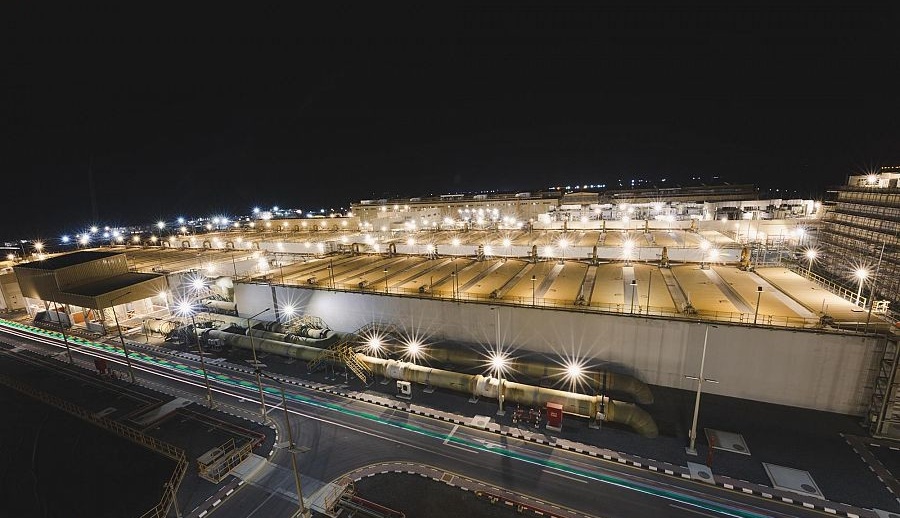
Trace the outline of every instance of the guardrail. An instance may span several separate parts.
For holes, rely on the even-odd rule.
[[[169,509],[174,502],[177,490],[186,472],[188,464],[184,450],[145,434],[140,431],[108,418],[97,416],[85,409],[61,398],[41,391],[5,375],[0,374],[0,383],[27,396],[54,407],[78,418],[105,429],[144,447],[152,450],[176,461],[176,467],[168,481],[164,483],[165,490],[158,504],[143,514],[140,518],[166,518]]]
[[[491,298],[490,296],[466,293],[458,293],[434,292],[394,287],[378,287],[376,282],[361,288],[357,284],[335,283],[333,289],[327,281],[324,285],[287,282],[280,284],[308,289],[402,296],[433,300],[482,303],[496,305],[565,309],[571,311],[615,314],[620,315],[649,316],[695,321],[724,322],[749,325],[794,328],[823,328],[820,318],[795,317],[774,315],[758,314],[754,321],[754,313],[745,313],[697,310],[693,312],[678,311],[670,307],[664,307],[623,304],[603,303],[578,303],[546,298],[518,297]],[[257,280],[253,283],[268,284]],[[843,329],[856,329],[852,326]]]

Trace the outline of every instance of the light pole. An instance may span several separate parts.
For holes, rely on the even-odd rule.
[[[110,303],[114,318],[117,328],[121,344],[129,372],[131,383],[135,383],[135,378],[127,347],[124,340],[122,332],[113,303],[117,300],[130,294],[131,290],[125,293],[111,299],[110,298]]]
[[[297,516],[304,518],[309,518],[311,515],[310,510],[306,508],[303,496],[301,478],[297,467],[296,456],[296,447],[293,436],[289,412],[288,412],[285,393],[283,385],[279,380],[267,374],[262,375],[273,381],[278,385],[281,395],[282,403],[287,429],[288,441],[289,445],[288,450],[291,456],[292,467],[295,481],[295,485],[298,497],[299,510]]]
[[[856,298],[856,305],[859,305],[861,300],[861,294],[863,286],[865,280],[868,276],[868,270],[864,268],[859,268],[853,273],[859,280],[859,286]]]
[[[205,364],[204,352],[200,342],[195,319],[195,310],[193,305],[189,301],[184,301],[178,304],[178,312],[184,317],[189,316],[191,320],[194,340],[195,340],[200,357],[201,368],[204,376],[205,387],[207,392],[207,402],[209,407],[213,409],[213,400],[207,370]]]
[[[330,259],[330,263],[328,268],[330,273],[331,289],[335,289],[334,271],[333,260],[334,259]]]
[[[810,277],[811,267],[812,262],[816,259],[817,255],[817,250],[811,248],[806,251],[805,255],[808,260],[807,277]]]
[[[387,278],[388,270],[389,269],[385,268],[383,270],[384,275],[385,293],[388,293],[388,283]]]
[[[757,295],[756,308],[755,310],[753,323],[756,324],[757,320],[760,302],[762,291],[763,293],[763,287],[761,286],[757,286]]]
[[[637,283],[636,279],[632,279],[630,283],[631,287],[631,304],[630,313],[633,314],[634,310],[634,303],[636,287]]]
[[[495,306],[489,308],[493,311],[496,311],[497,319],[496,331],[497,329],[496,350],[492,362],[498,374],[498,396],[499,406],[497,414],[501,416],[506,414],[503,408],[503,381],[502,372],[500,368],[502,365],[502,352],[501,339],[500,316],[500,308]]]
[[[703,378],[709,330],[710,327],[718,327],[707,324],[704,336],[704,340],[701,358],[700,370],[698,376],[684,376],[688,379],[697,380],[697,387],[692,424],[690,432],[690,441],[689,445],[686,449],[686,453],[690,455],[698,455],[695,448],[696,434],[702,386],[702,382],[718,383],[717,380]]]
[[[535,291],[536,275],[532,275],[531,277],[532,289],[532,305],[534,308],[535,304]]]
[[[64,325],[59,315],[58,303],[54,300],[54,308],[57,314],[57,319],[60,325],[60,329],[63,336],[64,343],[66,348],[68,359],[70,364],[74,363],[70,347]],[[54,272],[53,276],[56,286],[56,293],[58,294],[60,291],[58,280]],[[66,313],[67,318],[68,320],[68,313]]]
[[[651,269],[649,273],[648,284],[647,305],[647,315],[651,314],[650,313],[650,299],[651,291],[650,291],[652,280],[653,275],[653,270]]]
[[[874,275],[872,284],[869,291],[869,309],[867,315],[866,323],[863,331],[866,332],[871,319],[872,312],[875,300],[878,276],[880,271],[881,262],[883,258],[886,242],[883,241],[881,251]]]
[[[261,372],[259,368],[259,364],[253,340],[253,336],[250,323],[251,319],[264,313],[271,310],[271,308],[267,308],[247,318],[247,331],[251,347],[253,357],[255,374],[256,374],[261,401],[261,415],[265,423],[267,418],[265,398],[261,382]]]
[[[490,363],[493,371],[495,371],[498,379],[498,402],[499,406],[496,415],[501,416],[506,415],[503,406],[505,398],[504,389],[503,391],[504,379],[503,374],[507,366],[507,359],[499,350],[491,355]]]

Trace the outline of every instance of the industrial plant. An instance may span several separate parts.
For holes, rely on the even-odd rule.
[[[368,386],[378,378],[429,388],[436,387],[480,398],[541,408],[551,404],[595,427],[603,421],[620,424],[648,438],[659,433],[648,405],[653,402],[651,385],[692,390],[690,375],[702,361],[727,381],[706,389],[720,395],[861,416],[877,435],[894,436],[893,404],[881,364],[897,353],[896,339],[885,333],[893,323],[886,295],[891,285],[874,277],[896,266],[896,233],[884,239],[889,255],[867,284],[860,275],[858,286],[837,283],[823,266],[840,267],[838,215],[848,211],[844,193],[833,211],[813,200],[755,199],[752,186],[727,186],[699,190],[519,193],[360,201],[348,213],[310,219],[263,209],[236,220],[159,222],[153,232],[87,231],[78,237],[78,250],[51,256],[35,248],[24,261],[7,261],[13,271],[0,276],[4,309],[24,309],[35,322],[74,327],[97,334],[118,333],[168,343],[198,340],[208,352],[239,348],[301,360],[309,370],[336,365]],[[841,192],[896,191],[886,171],[877,182],[867,181]]]

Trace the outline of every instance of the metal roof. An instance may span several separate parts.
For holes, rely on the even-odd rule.
[[[16,268],[27,268],[52,271],[85,263],[101,259],[112,257],[120,254],[120,252],[114,252],[98,251],[78,251],[50,258],[40,261],[34,261],[22,264],[16,266]]]
[[[93,282],[67,289],[64,293],[92,297],[97,297],[114,291],[119,290],[143,283],[149,280],[155,280],[164,277],[160,274],[138,273],[132,272],[112,277],[106,278]]]

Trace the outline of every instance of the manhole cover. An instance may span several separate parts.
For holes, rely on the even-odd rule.
[[[805,483],[804,483],[800,485],[800,488],[807,492],[814,493],[816,492],[816,488],[809,484]]]
[[[708,479],[710,478],[710,474],[708,472],[704,471],[698,471],[697,474],[700,477],[704,479]]]

